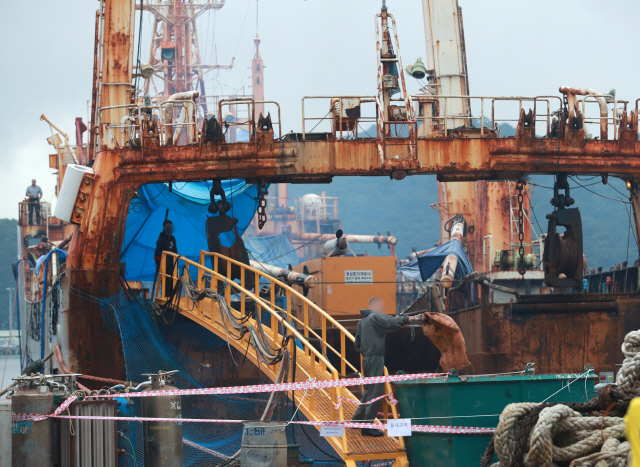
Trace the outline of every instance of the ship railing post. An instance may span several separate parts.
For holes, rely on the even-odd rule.
[[[275,283],[270,277],[266,275],[262,277],[269,279],[270,287],[270,306],[272,310],[276,311],[275,302]],[[275,314],[271,314],[271,325],[272,335],[274,343],[277,343],[278,339],[278,322],[277,318]]]
[[[175,256],[173,261],[173,265],[171,273],[171,280],[172,290],[176,290],[175,289],[177,283],[178,275],[178,261],[179,257]]]
[[[184,269],[183,276],[187,284],[191,285],[190,266],[188,263],[185,263]],[[186,310],[192,313],[192,312],[188,306]],[[182,292],[186,297],[186,292]]]
[[[341,346],[341,372],[344,376],[346,373],[346,337],[343,331],[340,332]]]
[[[161,280],[162,286],[162,291],[161,296],[162,298],[166,298],[166,283],[167,279],[166,268],[166,261],[167,257],[166,253],[163,253],[161,260],[160,268],[162,281]]]
[[[305,301],[303,307],[303,317],[304,329],[303,328],[305,338],[308,342],[309,332],[309,311],[308,302]],[[305,354],[310,355],[310,350],[305,345]]]
[[[327,326],[326,315],[323,314],[321,318],[321,324],[322,342],[320,343],[323,355],[327,356],[326,349],[327,330]],[[327,370],[326,365],[323,360],[322,364],[322,368],[325,372]]]
[[[316,370],[316,356],[309,351],[310,363],[310,367],[309,376],[311,380],[315,380]],[[318,390],[314,390],[311,394],[309,402],[309,408],[310,412],[313,412],[315,407],[315,395]],[[305,354],[308,349],[308,341],[306,346],[305,344]],[[302,399],[301,402],[302,404]]]
[[[346,430],[345,430],[342,437],[343,451],[345,453],[349,452],[348,447],[348,442],[346,434]],[[338,412],[338,416],[340,421],[345,421],[344,411],[343,404],[341,404]],[[341,396],[342,388],[338,387],[336,390],[336,404],[337,402],[337,397]],[[338,381],[339,375],[335,369],[333,372],[333,379]],[[332,406],[335,407],[335,404]]]
[[[245,287],[245,273],[246,271],[244,267],[241,267],[241,276],[240,280],[241,284],[241,288],[240,301],[241,315],[243,319],[246,314],[246,307],[245,300],[246,302]]]
[[[197,289],[202,290],[204,289],[204,271],[202,267],[204,263],[204,251],[201,250],[199,258],[199,266],[197,269]],[[202,299],[197,304],[197,311],[198,317],[202,318]]]
[[[227,283],[225,289],[225,300],[230,307],[231,305],[231,286]],[[231,269],[232,265],[231,261],[228,259],[226,260],[227,272],[226,276],[227,278],[227,282],[232,282],[232,273]]]
[[[260,276],[258,271],[256,271],[254,275],[254,292],[256,296],[259,296],[260,286]]]
[[[481,137],[484,137],[484,99],[485,98],[481,97],[481,112],[480,123],[481,133]]]
[[[338,388],[332,387],[334,388],[330,388],[331,406],[331,421],[337,421],[341,411],[336,412],[336,408],[335,407],[337,403]],[[340,379],[335,369],[332,373],[332,379],[335,380]]]
[[[306,138],[305,136],[306,132],[305,123],[306,123],[305,114],[305,99],[303,96],[302,101],[302,138],[303,142]]]
[[[261,302],[258,300],[257,299],[254,303],[256,304],[256,317],[255,315],[256,325],[259,326],[260,326],[262,321],[261,317],[262,311],[261,313],[262,306]]]
[[[217,254],[214,254],[214,260],[213,271],[217,273],[219,272],[219,258]],[[212,280],[213,278],[213,282],[212,286],[213,290],[217,293],[218,289],[218,279],[217,274],[214,274]]]

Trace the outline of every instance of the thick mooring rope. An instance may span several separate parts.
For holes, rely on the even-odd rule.
[[[625,389],[629,389],[634,387],[640,379],[640,331],[632,331],[626,335],[622,347],[622,351],[625,357],[621,367],[617,374],[616,381],[619,387]]]
[[[598,396],[585,403],[568,403],[564,404],[550,403],[516,403],[508,405],[501,413],[496,431],[482,459],[481,466],[488,467],[496,453],[499,461],[491,467],[552,467],[558,465],[569,465],[573,467],[621,467],[631,465],[630,444],[625,440],[624,417],[632,399],[640,396],[640,391],[637,387],[640,380],[640,331],[632,331],[625,337],[622,349],[625,358],[617,377],[618,385],[610,385],[601,389]]]

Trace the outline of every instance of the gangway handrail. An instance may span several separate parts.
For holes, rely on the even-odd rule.
[[[287,329],[303,346],[305,355],[310,358],[309,370],[304,372],[311,378],[321,376],[316,373],[316,366],[320,364],[320,372],[327,371],[325,377],[336,380],[346,373],[346,365],[360,374],[346,358],[346,338],[355,343],[355,337],[335,319],[302,294],[283,282],[248,265],[223,255],[202,250],[198,262],[168,251],[163,252],[159,270],[155,299],[166,299],[166,279],[177,282],[179,273],[178,262],[181,261],[186,265],[196,266],[198,272],[197,285],[198,289],[204,289],[206,277],[210,277],[212,281],[210,287],[214,290],[218,290],[218,281],[224,281],[229,287],[224,287],[224,300],[229,304],[231,300],[231,287],[240,293],[240,311],[231,308],[232,312],[237,311],[241,317],[245,317],[245,296],[254,302],[258,306],[255,318],[256,325],[265,326],[265,330],[275,343],[281,342],[278,324]],[[331,413],[334,420],[344,421],[343,407],[335,408],[340,396],[340,388],[330,390],[329,394],[321,390],[330,399],[332,406]],[[327,321],[340,331],[341,352],[339,352],[326,342]],[[321,335],[309,327],[309,308],[320,314],[322,320]],[[303,303],[303,321],[292,315],[291,308],[291,296],[297,296]],[[287,311],[275,304],[275,285],[285,290],[287,299]],[[260,278],[264,278],[271,284],[269,301],[259,295]],[[340,357],[341,365],[341,373],[332,365],[326,353],[326,347]],[[246,271],[255,274],[255,292],[251,292],[245,286]],[[385,419],[388,415],[388,407],[390,404],[392,417],[398,419],[397,409],[385,400],[384,409]],[[232,280],[232,265],[240,266],[240,284]],[[321,351],[317,350],[308,340],[311,333],[321,341]],[[167,256],[174,258],[174,268],[170,275],[165,271]],[[262,308],[272,315],[270,326],[262,323]],[[197,314],[200,319],[204,316],[201,309],[202,300],[190,314]],[[218,272],[220,261],[226,261],[226,276]],[[313,412],[315,395],[310,395],[308,404],[309,410]],[[346,433],[342,439],[344,453],[349,453]],[[205,262],[208,257],[213,257],[213,269],[206,266]],[[303,325],[302,334],[291,322],[292,320]],[[182,273],[191,281],[189,268],[185,266]],[[385,383],[385,393],[391,393],[392,389],[390,383]],[[398,438],[400,448],[404,449],[404,439]],[[383,375],[389,375],[385,366]],[[213,308],[210,319],[213,323]],[[297,345],[293,340],[289,345]]]

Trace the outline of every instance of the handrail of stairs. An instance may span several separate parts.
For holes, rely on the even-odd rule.
[[[230,306],[231,302],[232,288],[239,296],[240,311],[232,309],[241,318],[246,316],[246,297],[256,304],[255,323],[266,328],[265,333],[271,336],[275,345],[282,341],[282,336],[279,332],[279,324],[288,330],[302,345],[310,363],[309,369],[306,373],[309,378],[325,377],[336,380],[346,373],[347,367],[356,373],[361,374],[346,358],[346,338],[355,341],[355,337],[331,316],[302,294],[283,282],[250,266],[217,253],[213,253],[201,250],[199,263],[168,251],[163,252],[159,270],[155,299],[167,300],[165,293],[167,280],[177,284],[180,273],[191,282],[190,265],[197,269],[196,289],[204,290],[207,277],[210,281],[209,287],[217,291],[220,280],[229,286],[224,287],[224,299]],[[327,391],[320,391],[321,396],[330,398],[332,421],[344,421],[342,404],[338,410],[334,409],[342,388],[334,388]],[[327,343],[327,323],[340,330],[340,352]],[[296,318],[291,311],[291,299],[293,295],[303,303],[303,319]],[[321,320],[321,328],[320,335],[308,325],[310,310],[318,314]],[[282,289],[286,296],[286,311],[276,305],[276,287]],[[261,279],[268,282],[270,286],[270,296],[268,301],[259,294]],[[387,418],[391,407],[391,417],[398,418],[397,408],[385,400],[383,407],[385,418]],[[245,288],[245,279],[248,274],[253,274],[257,293]],[[340,373],[330,362],[326,351],[332,352],[340,358]],[[232,280],[232,265],[240,268],[240,284]],[[166,258],[169,256],[174,258],[174,268],[169,274],[166,270]],[[270,326],[262,324],[262,309],[271,315]],[[310,335],[320,340],[321,351],[317,350],[309,341]],[[200,300],[191,313],[203,317],[202,304]],[[314,412],[316,391],[309,396],[309,411]],[[342,438],[343,452],[349,453],[346,433]],[[226,268],[226,276],[217,271],[224,260]],[[206,266],[205,262],[208,257],[212,258],[213,269]],[[385,393],[391,393],[392,389],[390,383],[385,383]],[[400,449],[406,448],[403,439],[399,438]],[[289,345],[292,353],[295,340],[290,340]],[[301,334],[293,323],[303,328]],[[389,375],[385,366],[384,375]],[[182,267],[178,267],[180,262],[184,263]]]

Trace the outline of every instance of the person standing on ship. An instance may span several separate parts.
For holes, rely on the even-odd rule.
[[[384,313],[384,302],[381,298],[374,296],[369,301],[369,309],[360,310],[362,318],[358,324],[355,339],[355,349],[363,356],[363,377],[384,376],[385,339],[387,331],[397,329],[413,321],[422,321],[423,315],[409,316],[392,316]],[[353,421],[373,423],[384,400],[381,399],[370,404],[365,403],[384,394],[384,383],[364,385],[361,402],[354,414]],[[362,436],[380,437],[385,435],[382,431],[364,428],[362,432]]]
[[[33,216],[34,210],[36,215],[36,225],[40,225],[41,220],[40,217],[40,200],[42,197],[43,193],[40,187],[36,184],[36,180],[32,178],[32,184],[26,188],[26,198],[28,205],[29,225],[33,225]]]
[[[176,254],[178,253],[176,240],[172,233],[174,228],[173,224],[171,220],[165,220],[163,223],[163,231],[161,232],[157,241],[154,255],[157,271],[159,271],[163,252],[168,251]],[[165,262],[165,273],[169,276],[173,276],[175,260],[173,256],[167,256]],[[164,293],[165,297],[170,297],[173,293],[173,280],[168,277],[165,277],[165,288]]]

